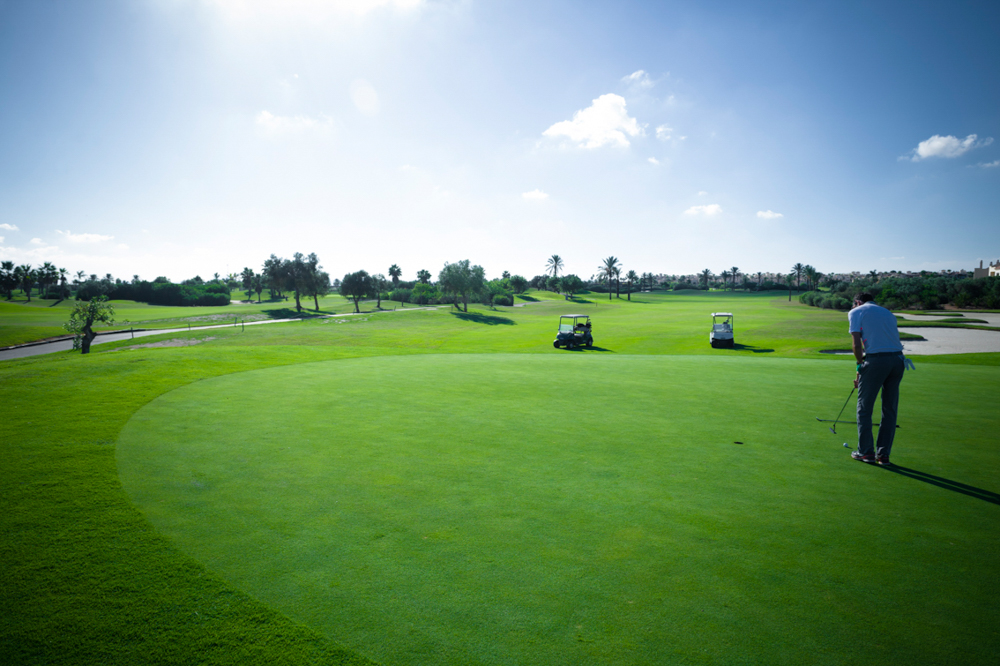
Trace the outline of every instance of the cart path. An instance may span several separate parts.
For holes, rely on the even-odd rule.
[[[166,329],[155,329],[118,332],[99,334],[91,344],[95,345],[148,336],[225,328],[306,321],[322,319],[363,316],[399,312],[425,311],[438,309],[442,306],[421,307],[354,313],[325,315],[302,318],[293,318],[255,321],[242,324],[229,323],[225,324]],[[72,350],[73,344],[72,339],[38,343],[31,343],[6,349],[0,351],[0,361]]]

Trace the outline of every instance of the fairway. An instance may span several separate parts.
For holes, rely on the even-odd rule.
[[[332,640],[386,665],[411,664],[887,663],[985,663],[998,640],[994,603],[1000,594],[1000,561],[996,539],[1000,508],[989,492],[973,496],[849,460],[840,442],[852,441],[849,427],[835,438],[814,417],[833,418],[849,388],[842,363],[757,356],[647,356],[592,353],[385,356],[317,362],[228,374],[192,383],[161,395],[136,412],[121,432],[116,451],[120,478],[131,499],[160,533],[224,580]],[[980,488],[994,488],[996,475],[994,368],[924,364],[904,381],[895,462],[909,469],[932,459],[935,473]]]

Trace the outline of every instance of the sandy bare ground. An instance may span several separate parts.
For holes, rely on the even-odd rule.
[[[903,350],[906,355],[926,355],[972,353],[1000,352],[1000,331],[942,328],[913,328],[899,327],[905,331],[923,336],[926,340],[920,341],[903,341]]]
[[[155,342],[124,347],[113,351],[133,350],[147,348],[180,347],[192,346],[207,341],[217,339],[213,336],[202,338],[178,338]]]
[[[913,321],[938,321],[946,319],[965,318],[982,320],[987,322],[987,325],[1000,327],[1000,313],[953,312],[948,314],[938,315],[921,315],[901,314],[897,313],[897,316]]]

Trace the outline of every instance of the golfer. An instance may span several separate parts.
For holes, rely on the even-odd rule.
[[[858,449],[851,453],[852,458],[863,462],[888,465],[896,427],[899,396],[899,386],[905,371],[904,358],[895,316],[888,310],[876,304],[871,293],[863,292],[855,296],[853,309],[848,313],[853,352],[857,362],[857,372],[854,384],[858,391],[857,414],[858,438]],[[875,400],[881,390],[882,397],[882,411],[877,446],[872,434],[872,416]]]

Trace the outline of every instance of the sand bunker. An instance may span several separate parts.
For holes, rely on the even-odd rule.
[[[919,315],[903,314],[897,313],[897,316],[912,321],[936,321],[966,318],[967,319],[976,319],[986,321],[988,324],[979,324],[1000,327],[1000,313],[957,312],[948,312],[950,313],[939,315]]]
[[[921,335],[926,339],[922,341],[903,341],[904,353],[908,355],[925,355],[1000,352],[1000,332],[985,330],[941,328],[910,328],[900,327],[900,330]]]
[[[196,345],[202,342],[217,339],[211,336],[204,338],[190,338],[174,339],[130,346],[122,348],[116,351],[150,348],[177,347],[183,347]]]

